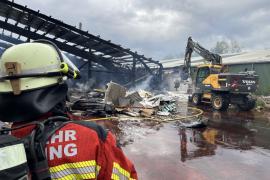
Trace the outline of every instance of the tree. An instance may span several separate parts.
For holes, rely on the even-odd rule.
[[[236,40],[231,40],[231,53],[237,53],[241,52],[241,48],[239,44]]]
[[[215,46],[212,50],[212,52],[219,54],[224,54],[229,52],[230,48],[229,44],[225,41],[218,41]]]
[[[215,47],[211,49],[211,51],[218,54],[233,53],[237,53],[241,52],[241,48],[239,44],[236,40],[230,40],[226,41],[222,40],[223,41],[218,41],[215,46]]]

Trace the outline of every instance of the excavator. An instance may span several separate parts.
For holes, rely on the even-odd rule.
[[[181,76],[183,80],[192,79],[192,93],[191,100],[194,105],[198,105],[202,103],[211,103],[213,110],[223,111],[227,110],[230,104],[236,105],[240,110],[244,111],[248,111],[254,108],[257,100],[250,95],[255,92],[258,86],[258,81],[259,77],[255,73],[254,71],[248,71],[236,73],[232,73],[224,72],[224,67],[222,63],[222,57],[219,55],[211,52],[203,47],[198,43],[193,41],[189,36],[186,48],[185,55],[184,63]],[[191,65],[191,57],[193,52],[195,52],[199,55],[202,56],[205,62],[203,64],[196,67],[195,74],[192,73],[194,69]]]

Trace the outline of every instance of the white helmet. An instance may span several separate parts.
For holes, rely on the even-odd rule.
[[[25,43],[13,46],[7,49],[3,54],[0,61],[0,93],[9,92],[14,92],[15,95],[17,95],[24,91],[45,87],[57,84],[63,82],[65,79],[65,77],[71,77],[75,79],[79,77],[79,72],[75,65],[65,56],[61,53],[57,46],[50,42],[45,40],[39,40],[31,43]]]
[[[50,42],[45,40],[40,40],[34,42],[15,45],[7,49],[2,55],[0,62],[0,120],[6,122],[11,122],[32,121],[46,113],[51,112],[59,106],[63,107],[67,93],[68,87],[65,81],[68,78],[73,78],[75,79],[79,77],[79,71],[60,51],[57,46]]]

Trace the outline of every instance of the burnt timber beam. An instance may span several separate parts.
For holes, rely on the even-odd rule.
[[[37,27],[37,29],[36,27],[34,32],[35,33],[42,28],[45,24],[46,23],[48,22],[46,21],[41,21],[41,22]]]
[[[10,16],[12,10],[12,6],[9,6],[8,10],[6,12],[5,18],[5,22],[7,22]]]
[[[31,27],[29,26],[35,21],[36,17],[36,16],[29,14],[28,15],[28,19],[27,26]]]
[[[51,24],[51,26],[41,35],[43,36],[47,35],[49,33],[57,27],[57,25],[55,24]]]
[[[24,15],[24,11],[26,10],[21,11],[18,15],[18,16],[16,20],[15,26],[17,26],[20,22]],[[26,5],[25,7],[27,7]]]
[[[138,59],[143,65],[148,72],[152,75],[154,75],[153,71],[152,71],[142,59],[137,57],[135,56],[137,58],[138,58]]]
[[[103,53],[108,54],[116,52],[120,52],[119,51],[118,49],[110,49],[103,51]]]
[[[80,33],[81,37],[85,37],[86,39],[79,41],[75,42],[76,45],[72,45],[75,47],[78,46],[83,46],[84,48],[86,43],[87,45],[91,40],[91,38],[89,38],[82,34],[81,35]]]
[[[101,40],[99,36],[95,36],[88,33],[88,31],[84,31],[76,28],[76,27],[69,25],[63,22],[53,18],[46,16],[48,15],[42,14],[38,14],[37,11],[32,10],[27,8],[27,11],[33,14],[40,15],[39,16],[40,18],[50,20],[50,22],[54,23],[69,29],[73,31],[83,35],[99,42],[110,45],[112,47],[116,47],[114,48],[120,49],[128,53],[134,55],[135,53],[131,51],[129,50],[131,49],[125,49],[118,45],[114,44],[109,41],[107,41],[102,39]],[[2,2],[3,2],[7,5],[15,7],[16,9],[23,10],[24,8],[24,7],[18,4],[16,4],[7,0],[2,0]],[[153,61],[154,64],[158,63],[155,61]],[[148,59],[144,58],[142,59],[146,60]]]
[[[0,21],[0,26],[5,29],[11,32],[17,33],[25,37],[35,40],[40,39],[44,39],[49,40],[53,42],[62,50],[87,59],[91,59],[95,62],[102,65],[103,66],[108,69],[112,69],[114,71],[119,71],[119,69],[114,66],[112,61],[109,61],[108,59],[100,57],[95,56],[97,55],[89,54],[89,52],[81,51],[81,50],[77,48],[73,48],[73,47],[66,44],[64,44],[58,41],[56,41],[48,37],[40,35],[17,26],[18,27],[15,27],[11,24],[5,22],[1,20]]]
[[[46,39],[53,41],[58,44],[60,44],[65,47],[66,44],[72,51],[67,52],[78,52],[84,55],[76,55],[88,59],[89,55],[94,59],[93,62],[96,61],[100,64],[105,63],[109,68],[109,64],[113,65],[118,64],[114,58],[119,58],[115,56],[118,55],[122,57],[121,59],[124,61],[126,57],[125,53],[130,56],[139,60],[137,62],[141,62],[142,65],[151,75],[153,72],[150,67],[146,64],[152,63],[160,66],[160,70],[163,66],[158,62],[151,59],[147,59],[147,58],[143,56],[133,52],[129,49],[122,48],[120,45],[114,44],[109,41],[104,40],[99,37],[101,36],[97,36],[87,33],[89,32],[78,29],[74,26],[69,25],[63,22],[46,15],[30,9],[22,6],[13,2],[6,0],[1,0],[0,3],[5,13],[3,16],[7,15],[8,8],[12,8],[12,15],[13,12],[17,14],[23,11],[28,14],[33,14],[37,18],[38,22],[44,22],[44,24],[40,23],[39,25],[42,24],[42,31],[44,32],[48,31],[48,24],[55,24],[58,31],[48,32],[55,37],[47,36],[41,38]],[[58,27],[65,29],[71,30],[71,33],[64,36],[61,40],[66,40],[65,42],[60,42],[62,41],[53,38],[59,36],[59,32]],[[111,49],[117,49],[120,53],[112,54],[111,50],[101,49],[103,44],[107,46]],[[95,54],[91,51],[85,51],[92,46],[102,52]],[[19,33],[15,32],[15,33],[26,37],[29,39],[40,39],[41,33],[36,35],[40,35],[36,38],[30,36],[26,34],[23,35]],[[84,38],[80,38],[77,42],[75,40],[78,38],[70,39],[76,34],[80,34]],[[39,30],[38,25],[32,23],[30,26],[35,29],[34,34]],[[28,25],[27,21],[22,21],[22,24],[27,26]],[[10,16],[13,20],[17,20],[17,16]],[[123,69],[120,64],[118,68]],[[97,54],[105,54],[102,56]],[[130,64],[130,68],[132,68],[132,64]],[[123,67],[128,68],[124,64]],[[82,49],[76,48],[78,46]],[[44,30],[44,26],[47,28]],[[68,51],[62,48],[64,51]],[[109,50],[110,54],[107,54]],[[87,56],[83,54],[88,54]],[[86,39],[87,41],[83,40]]]
[[[92,76],[92,69],[91,71],[92,67],[92,61],[90,60],[88,60],[88,69],[87,67],[88,73],[88,78],[89,80]]]
[[[81,35],[75,34],[76,35],[70,38],[66,39],[66,41],[62,42],[65,44],[72,41],[77,39],[81,37]]]
[[[81,46],[86,48],[90,48],[87,46],[85,46],[89,44],[89,40],[90,40],[92,39],[88,39],[82,42],[78,42],[74,45],[72,46],[74,47]]]
[[[56,35],[55,34],[54,40],[55,40],[62,37],[68,33],[66,30],[63,30],[60,32]]]
[[[99,46],[105,44],[99,41],[95,41],[95,43],[91,45],[90,44],[90,48],[94,49]]]
[[[103,45],[99,48],[97,48],[94,50],[101,52],[105,51],[110,49],[111,48],[105,45]]]

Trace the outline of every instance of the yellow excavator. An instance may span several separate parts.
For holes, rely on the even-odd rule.
[[[191,37],[189,37],[188,40],[185,53],[185,60],[181,75],[182,81],[192,77],[192,95],[191,100],[194,105],[198,105],[202,103],[211,103],[213,109],[222,111],[223,110],[227,110],[230,104],[236,105],[239,109],[244,111],[248,111],[254,108],[257,100],[250,95],[255,92],[258,86],[258,81],[259,77],[255,73],[254,71],[249,71],[237,73],[227,73],[223,72],[222,58],[220,55],[213,53],[209,51],[203,47],[198,43],[193,41]],[[191,65],[191,57],[193,52],[195,52],[201,56],[202,56],[205,61],[205,63],[196,67],[195,75],[192,75],[193,68]]]

